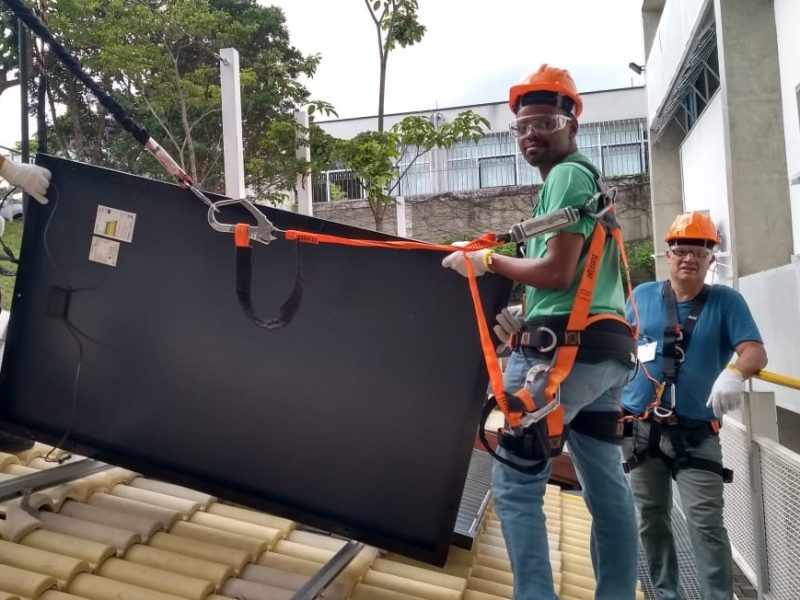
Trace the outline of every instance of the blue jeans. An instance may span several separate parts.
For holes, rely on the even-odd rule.
[[[590,540],[591,557],[596,581],[596,599],[620,600],[633,599],[636,594],[638,541],[636,518],[631,490],[622,469],[620,447],[570,430],[567,438],[572,461],[576,469],[593,522]],[[514,600],[553,600],[557,597],[554,592],[542,498],[552,469],[550,463],[537,475],[525,475],[495,460],[492,475],[492,485],[496,511],[499,517],[514,576]],[[596,364],[576,363],[561,387],[561,400],[567,424],[580,412],[619,410],[622,389],[628,378],[629,371],[619,362],[610,360]],[[526,357],[516,351],[511,354],[505,373],[505,389],[512,393],[520,389],[531,366],[549,361]],[[504,454],[511,460],[527,466],[535,463]]]

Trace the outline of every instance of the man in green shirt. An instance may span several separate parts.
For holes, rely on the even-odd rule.
[[[610,237],[603,246],[598,268],[595,259],[587,271],[597,270],[589,314],[604,316],[581,332],[576,361],[559,388],[571,459],[575,465],[593,521],[590,544],[598,599],[623,600],[635,597],[637,573],[637,529],[632,495],[621,466],[621,453],[615,435],[597,424],[606,422],[614,432],[624,384],[635,361],[635,345],[627,324],[622,321],[625,315],[618,248]],[[485,249],[466,253],[476,275],[492,272],[525,285],[525,322],[520,331],[513,328],[512,352],[504,374],[504,388],[511,393],[524,388],[529,374],[546,367],[551,378],[557,348],[568,345],[567,322],[579,290],[597,219],[586,213],[570,227],[528,240],[524,258],[502,256]],[[600,186],[598,170],[577,150],[576,137],[583,102],[568,71],[544,65],[510,90],[510,106],[517,119],[510,125],[526,162],[538,169],[544,182],[534,217],[568,207],[585,208],[596,213],[595,196]],[[551,600],[557,598],[553,583],[542,498],[550,473],[550,456],[537,455],[524,440],[541,421],[518,431],[499,435],[501,461],[494,461],[492,480],[493,493],[514,575],[514,600]],[[443,265],[467,276],[463,252],[456,252],[443,259]]]

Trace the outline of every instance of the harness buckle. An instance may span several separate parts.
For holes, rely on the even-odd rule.
[[[581,342],[581,331],[565,331],[564,338],[564,345],[571,346],[580,346]]]
[[[538,326],[532,331],[521,331],[518,335],[516,339],[517,346],[522,346],[535,348],[536,351],[542,353],[546,353],[555,349],[558,343],[558,339],[554,330],[546,326]],[[532,345],[532,339],[538,332],[543,332],[550,336],[550,340],[548,344],[535,346]]]

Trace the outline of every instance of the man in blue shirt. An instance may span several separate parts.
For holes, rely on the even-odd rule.
[[[760,333],[743,297],[737,291],[722,285],[705,285],[706,273],[714,260],[713,249],[720,241],[711,218],[701,213],[687,213],[678,217],[666,237],[669,280],[641,284],[633,292],[640,319],[639,356],[642,368],[624,390],[623,406],[631,418],[630,436],[625,439],[624,452],[640,520],[639,532],[652,580],[663,600],[678,599],[678,562],[671,529],[672,479],[677,483],[695,557],[704,600],[733,598],[730,542],[723,520],[723,483],[732,473],[722,467],[722,456],[718,433],[721,416],[742,403],[744,381],[766,366],[767,359]],[[628,318],[635,317],[629,301]],[[733,365],[728,364],[735,351],[737,358]]]

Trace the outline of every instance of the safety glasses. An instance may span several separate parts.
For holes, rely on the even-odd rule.
[[[509,129],[514,137],[519,138],[523,137],[534,131],[541,135],[551,134],[564,128],[572,117],[561,114],[541,114],[539,115],[529,115],[518,119],[509,125]]]
[[[677,257],[682,259],[687,257],[691,254],[696,260],[705,260],[709,258],[713,255],[713,250],[701,246],[687,245],[677,245],[668,247],[670,252]]]

